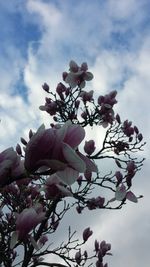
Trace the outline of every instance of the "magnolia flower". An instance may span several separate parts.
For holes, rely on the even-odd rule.
[[[51,175],[46,181],[44,189],[45,193],[47,199],[52,199],[56,197],[61,197],[72,196],[72,193],[70,191],[62,181],[57,174],[56,172],[55,174]]]
[[[121,185],[117,187],[115,194],[115,196],[114,200],[123,201],[121,200],[127,199],[131,201],[132,202],[137,203],[138,201],[137,197],[135,196],[133,192],[129,191],[127,191],[125,186],[126,185],[122,184]]]
[[[89,81],[93,79],[93,75],[92,73],[87,71],[88,68],[86,63],[82,63],[81,67],[78,66],[77,63],[72,60],[69,65],[70,67],[70,71],[69,73],[65,73],[64,79],[66,83],[67,83],[72,87],[70,88],[75,88],[76,86],[80,86],[80,88],[84,88],[85,86],[85,81]]]
[[[21,240],[26,238],[31,230],[35,228],[38,224],[42,222],[43,219],[45,219],[45,212],[43,212],[42,208],[43,207],[39,205],[38,207],[33,207],[24,209],[17,217],[16,224],[16,230],[18,234],[18,239],[22,239]]]
[[[8,184],[16,179],[20,177],[24,177],[25,176],[24,161],[21,161],[20,156],[17,155],[16,151],[11,147],[5,150],[1,153],[0,154],[0,185],[3,186]]]
[[[35,134],[31,138],[26,147],[25,156],[25,167],[29,172],[34,172],[40,169],[46,169],[50,168],[57,172],[57,176],[61,179],[68,184],[72,184],[77,179],[80,172],[83,173],[88,169],[91,171],[97,171],[95,164],[89,159],[84,156],[80,153],[76,152],[78,146],[84,138],[85,134],[85,130],[81,126],[77,125],[73,125],[69,120],[61,127],[54,127],[50,129],[46,129],[42,125]]]

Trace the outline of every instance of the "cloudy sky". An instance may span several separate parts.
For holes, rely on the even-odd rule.
[[[136,205],[132,203],[119,212],[104,212],[103,215],[97,213],[91,223],[96,235],[112,243],[112,251],[114,256],[109,260],[111,267],[124,267],[128,266],[139,267],[149,267],[150,257],[150,204],[150,187],[149,166],[150,160],[149,151],[150,147],[149,140],[150,128],[149,119],[150,105],[150,62],[149,58],[150,52],[150,0],[66,0],[6,0],[0,2],[0,75],[1,79],[0,86],[0,149],[2,150],[17,143],[21,136],[26,136],[30,128],[35,129],[43,122],[48,123],[48,115],[39,112],[38,107],[43,104],[45,95],[41,88],[42,83],[47,82],[53,91],[61,78],[61,73],[68,68],[68,64],[71,58],[79,63],[86,61],[95,78],[89,86],[99,94],[104,94],[114,89],[118,89],[118,104],[116,108],[123,119],[129,118],[140,128],[148,143],[143,154],[147,159],[144,167],[135,180],[134,193],[143,194],[144,198]]]

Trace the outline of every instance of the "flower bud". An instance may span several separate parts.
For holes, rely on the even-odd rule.
[[[65,80],[68,75],[68,73],[67,72],[63,72],[62,75],[63,80],[65,81]]]
[[[81,258],[81,252],[79,250],[78,253],[77,251],[75,255],[75,259],[78,265],[79,264],[80,264],[82,259]]]
[[[17,151],[18,155],[22,155],[22,152],[21,147],[18,143],[16,147],[16,153]]]
[[[93,234],[93,231],[89,229],[91,228],[90,227],[86,228],[83,232],[83,239],[85,243],[92,234]]]
[[[95,248],[95,251],[98,252],[99,250],[99,243],[96,239],[94,244]]]
[[[138,128],[136,127],[138,126],[134,126],[134,130],[137,135],[139,132]]]
[[[63,83],[60,82],[60,84],[59,82],[56,88],[56,92],[60,95],[64,92],[65,92],[66,88]]]
[[[49,92],[49,85],[46,83],[45,82],[42,86],[43,89],[47,92]]]
[[[22,144],[26,146],[27,145],[27,141],[23,138],[21,137],[20,139]]]
[[[88,182],[91,182],[92,174],[92,172],[86,171],[85,170],[84,175],[85,177]]]
[[[88,66],[86,62],[83,62],[81,65],[81,70],[85,71],[85,73],[88,69]]]
[[[86,120],[87,118],[87,113],[85,112],[84,111],[81,115],[82,118]]]
[[[119,114],[118,115],[117,113],[116,118],[117,121],[120,125],[121,121]]]
[[[118,182],[120,182],[118,183],[122,182],[123,176],[121,172],[119,171],[118,170],[115,174],[116,177]]]
[[[85,261],[87,259],[88,255],[87,251],[85,249],[84,253]]]
[[[77,179],[78,185],[81,186],[83,177],[82,176],[81,174]]]
[[[141,141],[142,141],[143,137],[141,133],[139,133],[138,136],[138,140]]]
[[[34,134],[30,128],[29,135],[29,139],[31,139],[31,138]]]
[[[85,141],[84,150],[88,155],[91,155],[95,150],[95,142],[92,140],[88,140],[90,141]]]

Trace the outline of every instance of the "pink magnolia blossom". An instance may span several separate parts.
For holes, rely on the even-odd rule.
[[[5,150],[1,153],[0,154],[0,185],[2,186],[8,184],[15,179],[19,178],[20,177],[25,177],[24,161],[21,161],[20,156],[17,155],[16,151],[11,147]]]
[[[92,73],[87,71],[88,68],[86,63],[82,63],[81,67],[78,66],[77,63],[72,60],[69,65],[70,67],[70,71],[69,73],[65,73],[64,78],[65,82],[69,84],[72,87],[70,88],[75,88],[76,86],[80,86],[80,88],[84,88],[85,86],[85,81],[89,81],[93,79],[93,75]]]
[[[80,96],[82,99],[85,104],[88,100],[89,102],[93,100],[93,92],[95,91],[92,90],[88,92],[84,91],[81,92]]]
[[[57,175],[66,183],[71,184],[76,181],[80,172],[84,173],[88,167],[92,172],[97,170],[93,162],[85,157],[80,153],[76,152],[78,146],[84,138],[85,134],[85,130],[81,126],[77,125],[73,125],[70,121],[67,121],[62,127],[58,126],[59,127],[54,127],[46,130],[44,126],[40,127],[36,133],[32,136],[26,147],[25,156],[25,167],[29,172],[34,172],[41,168],[50,168],[54,171],[57,171]]]
[[[16,230],[18,233],[18,237],[19,239],[23,239],[26,238],[30,231],[35,228],[38,224],[42,222],[43,219],[45,219],[45,212],[43,212],[42,207],[43,206],[39,206],[37,207],[33,207],[24,209],[17,217],[16,224]]]
[[[51,175],[46,181],[44,190],[45,192],[46,198],[48,199],[52,199],[56,197],[61,197],[72,196],[72,193],[71,192],[62,181],[57,174],[56,172],[55,174]]]
[[[138,198],[135,196],[133,192],[129,191],[128,192],[124,184],[121,184],[121,185],[117,187],[115,194],[115,196],[114,200],[122,201],[122,200],[126,198],[127,199],[131,201],[132,202],[136,203],[138,202]]]

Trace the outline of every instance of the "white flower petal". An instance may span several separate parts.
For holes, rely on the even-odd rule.
[[[59,171],[56,173],[58,177],[62,180],[62,182],[68,185],[70,185],[74,183],[77,179],[79,175],[79,172],[71,168],[67,167],[64,171]]]
[[[122,185],[122,186],[117,188],[115,194],[115,196],[116,200],[121,201],[126,197],[126,190],[124,185]]]
[[[12,234],[10,242],[10,249],[13,249],[15,246],[18,240],[18,231],[14,231]]]
[[[70,146],[65,143],[63,143],[63,154],[66,160],[72,168],[73,167],[76,171],[81,172],[85,172],[86,168],[86,164],[85,163],[76,153]]]

